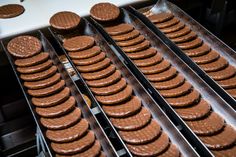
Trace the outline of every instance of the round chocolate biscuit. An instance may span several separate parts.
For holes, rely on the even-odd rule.
[[[228,79],[222,80],[217,81],[217,83],[219,83],[221,87],[224,87],[222,88],[227,89],[236,88],[236,75],[234,75],[234,76]]]
[[[106,58],[101,61],[100,62],[88,65],[78,66],[76,66],[79,71],[82,72],[93,72],[101,70],[107,67],[111,64],[111,60],[108,58]]]
[[[104,96],[114,94],[119,92],[125,88],[126,86],[126,80],[123,78],[122,77],[119,81],[114,84],[104,87],[94,88],[92,87],[90,88],[92,92],[96,94],[96,95],[100,95]]]
[[[176,77],[173,78],[169,80],[161,82],[152,82],[152,85],[158,90],[166,90],[170,89],[175,88],[181,85],[185,82],[185,79],[182,75],[178,74],[177,73]]]
[[[127,53],[132,52],[138,51],[145,50],[150,47],[150,42],[148,40],[144,40],[144,41],[135,45],[130,46],[122,47],[122,50]]]
[[[35,106],[40,107],[50,107],[58,104],[61,103],[69,98],[70,94],[70,91],[68,87],[65,87],[63,90],[58,93],[57,93],[53,95],[41,98],[32,97],[34,98],[32,98],[32,102]]]
[[[101,52],[101,48],[98,46],[94,46],[90,48],[87,48],[89,49],[73,52],[68,52],[69,56],[73,59],[84,59],[92,57],[97,55]]]
[[[191,58],[195,63],[200,64],[204,64],[212,62],[218,59],[220,56],[216,51],[212,50],[210,52],[206,54],[201,56],[191,57]]]
[[[11,55],[12,55],[19,58],[25,58],[33,56],[39,53],[42,47],[42,45],[38,38],[34,37],[35,36],[23,35],[25,36],[20,36],[16,37],[9,41],[9,43],[7,45],[7,49]]]
[[[173,107],[186,107],[194,104],[198,102],[199,102],[200,96],[199,92],[195,90],[194,90],[189,93],[183,96],[178,97],[174,98],[166,98],[167,102]]]
[[[179,23],[180,21],[178,18],[174,17],[173,18],[165,22],[154,24],[160,29],[161,29],[175,25]]]
[[[234,98],[236,98],[236,88],[232,88],[234,89],[226,89],[227,92]]]
[[[235,155],[236,149],[236,145],[235,145],[231,147],[226,149],[220,150],[211,150],[211,151],[215,156],[216,157],[236,157],[236,153]]]
[[[187,125],[189,126],[192,131],[198,135],[212,135],[218,132],[223,129],[224,125],[225,125],[224,120],[224,119],[217,114],[218,113],[212,112],[211,114],[203,119],[196,120],[192,121],[186,121]]]
[[[148,18],[151,22],[156,23],[161,23],[169,20],[173,18],[175,16],[171,13],[167,12],[161,12],[161,13],[150,15],[152,16],[148,16]]]
[[[175,38],[172,38],[171,40],[176,43],[181,43],[189,41],[194,39],[198,36],[197,35],[195,32],[191,31],[191,32],[183,36]]]
[[[44,71],[39,72],[31,74],[21,74],[20,77],[22,79],[25,81],[37,81],[48,78],[49,77],[53,75],[57,72],[57,67],[55,66],[51,66],[50,68]]]
[[[148,58],[135,59],[133,60],[134,64],[138,66],[139,67],[146,67],[154,65],[160,63],[163,59],[162,55],[160,53],[156,53],[155,55]]]
[[[41,81],[28,82],[24,82],[24,86],[30,89],[39,89],[48,87],[56,83],[60,80],[60,75],[61,74],[57,73],[52,76],[46,79],[40,80]]]
[[[137,156],[156,156],[162,153],[167,149],[170,144],[170,142],[167,134],[163,132],[162,132],[160,136],[161,137],[159,137],[153,141],[149,143],[145,144],[135,145],[127,144],[128,149],[132,152],[131,153]]]
[[[140,43],[144,41],[145,39],[146,38],[142,35],[139,35],[139,36],[133,39],[128,40],[124,41],[116,42],[117,45],[123,47],[135,45]]]
[[[133,30],[134,29],[133,25],[125,23],[122,23],[120,24],[108,27],[105,28],[105,29],[108,33],[110,35],[118,35],[127,33]]]
[[[59,30],[67,30],[76,28],[79,24],[81,19],[79,15],[75,14],[74,12],[66,11],[61,11],[63,12],[59,12],[55,14],[50,18],[49,22],[52,27]]]
[[[196,57],[204,55],[208,53],[211,49],[207,44],[203,43],[202,45],[196,48],[187,50],[184,50],[185,54],[189,56],[190,57]]]
[[[161,95],[166,98],[171,97],[178,97],[186,94],[189,93],[192,88],[192,85],[186,81],[183,83],[183,84],[175,88],[170,89],[166,90],[158,90]]]
[[[222,80],[224,80],[232,77],[236,74],[236,70],[235,67],[234,67],[230,65],[227,66],[227,67],[219,71],[211,72],[208,73],[209,76],[213,79],[217,81]]]
[[[111,65],[102,70],[96,72],[86,73],[81,73],[82,77],[86,80],[95,80],[103,78],[108,76],[115,72],[116,69],[114,65],[113,64],[109,64]]]
[[[139,68],[142,72],[143,73],[146,75],[149,74],[154,74],[163,72],[170,68],[171,64],[166,60],[162,60],[161,62],[156,64],[144,67],[139,67]]]
[[[160,157],[181,157],[181,154],[177,147],[173,144],[170,144],[170,145],[166,151],[159,155],[157,156]]]
[[[145,75],[149,81],[158,82],[165,81],[170,79],[176,76],[177,74],[177,70],[173,67],[172,66],[167,70],[159,73],[153,74],[149,74]]]
[[[55,93],[56,93],[64,88],[65,82],[66,81],[62,80],[57,83],[51,86],[45,88],[39,89],[34,90],[30,89],[26,92],[30,93],[28,94],[34,97],[43,97],[51,95]]]
[[[61,130],[47,130],[46,133],[46,137],[52,141],[55,142],[61,143],[73,141],[80,138],[86,134],[89,128],[89,124],[88,123],[85,119],[81,119],[79,122],[72,126],[68,128]]]
[[[148,58],[154,56],[157,52],[155,48],[148,48],[148,49],[141,51],[130,53],[125,54],[130,58],[133,59],[143,59]]]
[[[95,19],[101,21],[110,21],[114,20],[118,18],[120,14],[120,11],[118,7],[111,3],[105,2],[107,3],[99,3],[94,5],[90,10],[90,15]]]
[[[98,102],[103,104],[106,105],[111,105],[120,103],[126,101],[124,100],[128,100],[132,95],[132,91],[133,93],[132,87],[129,85],[127,85],[124,89],[117,93],[111,95],[105,96],[99,96],[97,95],[95,96]]]
[[[112,123],[117,129],[121,130],[125,130],[127,131],[140,129],[149,123],[151,119],[151,115],[149,111],[146,108],[142,107],[142,109],[136,114],[128,117],[122,118],[110,118],[110,119]]]
[[[0,18],[11,18],[21,15],[25,10],[23,6],[18,4],[6,4],[8,5],[4,5],[0,7]]]
[[[72,60],[75,65],[83,65],[81,66],[86,65],[94,64],[101,61],[105,59],[106,56],[104,52],[102,52],[97,55],[90,58],[83,59],[79,59],[75,60],[75,59]]]
[[[206,72],[208,73],[209,72],[213,72],[221,70],[227,67],[228,65],[227,59],[226,61],[223,57],[219,57],[217,60],[210,63],[202,64],[199,65],[201,68],[202,69]]]
[[[139,31],[135,29],[136,30],[132,30],[132,31],[125,34],[117,35],[111,37],[116,41],[124,41],[136,38],[137,37],[141,34],[140,33]]]
[[[61,116],[65,114],[66,113],[67,113],[73,109],[74,109],[76,101],[75,101],[74,97],[71,96],[71,97],[62,103],[59,104],[55,106],[49,107],[44,108],[36,107],[36,110],[37,114],[43,117],[48,117],[48,118]]]
[[[90,107],[91,108],[92,103],[88,96],[84,94],[82,94],[82,96],[89,108]]]
[[[114,73],[107,77],[101,79],[95,80],[86,81],[87,84],[91,87],[103,87],[108,86],[115,83],[121,79],[121,75],[120,71],[116,70]]]
[[[51,145],[52,148],[56,153],[70,155],[77,153],[82,152],[91,147],[95,141],[95,136],[93,132],[92,131],[88,131],[88,133],[81,138],[72,142],[64,143],[56,143],[52,142]]]
[[[21,73],[27,74],[40,72],[45,70],[52,66],[52,64],[53,64],[51,60],[49,60],[45,62],[37,65],[26,67],[17,67],[17,71]]]
[[[69,127],[73,125],[81,119],[81,112],[79,108],[75,108],[74,110],[67,114],[60,117],[50,118],[43,118],[45,117],[40,118],[40,122],[41,122],[43,126],[49,129],[55,130],[64,129]]]
[[[24,67],[33,66],[37,64],[39,64],[45,62],[47,59],[48,61],[49,55],[50,54],[46,52],[42,52],[38,54],[28,58],[18,59],[15,60],[15,64],[20,67]]]
[[[114,105],[107,105],[109,106],[103,105],[102,107],[105,112],[108,116],[118,118],[122,118],[133,115],[134,114],[138,112],[139,110],[140,112],[141,106],[141,100],[137,97],[135,96],[133,97],[129,100],[120,104]]]
[[[164,34],[169,38],[172,39],[172,38],[176,38],[187,34],[191,32],[191,29],[187,26],[185,26],[185,27],[179,30],[174,32]]]
[[[183,108],[176,108],[175,110],[182,119],[187,120],[195,120],[200,119],[206,116],[210,113],[211,109],[211,107],[205,100],[201,99],[200,102],[192,106],[190,106]]]
[[[197,47],[203,44],[201,43],[203,42],[199,37],[195,39],[193,39],[193,40],[182,43],[177,44],[177,46],[183,50],[190,49]]]
[[[161,29],[160,30],[164,33],[169,33],[177,31],[185,27],[185,24],[182,22],[180,22],[175,25]]]
[[[63,47],[68,51],[79,51],[87,49],[93,46],[95,42],[93,37],[84,35],[82,36],[76,36],[71,38],[65,39],[63,43]]]
[[[140,130],[128,131],[119,131],[119,133],[122,139],[126,142],[130,144],[143,144],[148,143],[152,141],[156,138],[161,134],[161,128],[159,124],[156,121],[152,120],[151,121],[151,122],[143,128],[139,129]]]
[[[209,136],[199,136],[199,137],[204,144],[210,149],[217,149],[217,150],[226,148],[234,145],[236,141],[236,132],[234,128],[229,125],[226,125],[222,131],[217,134]]]

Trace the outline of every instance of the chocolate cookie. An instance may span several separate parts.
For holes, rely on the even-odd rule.
[[[100,79],[96,80],[86,81],[87,84],[91,87],[102,87],[110,85],[115,83],[121,79],[121,75],[120,71],[116,70],[113,74],[105,78]]]
[[[35,106],[40,107],[50,107],[58,104],[61,103],[69,98],[70,92],[69,88],[67,87],[66,86],[63,90],[56,94],[49,96],[41,98],[32,97],[34,98],[32,98],[32,102]]]
[[[232,97],[236,98],[236,88],[232,88],[234,89],[226,89],[226,90]]]
[[[201,99],[200,102],[195,105],[183,108],[176,108],[175,110],[182,119],[187,120],[195,120],[200,119],[206,116],[210,113],[211,109],[211,107],[205,100]]]
[[[127,85],[123,90],[115,94],[110,95],[106,96],[95,96],[98,102],[103,104],[106,105],[111,105],[120,103],[128,99],[132,96],[132,91],[133,91],[131,86],[129,85]]]
[[[83,98],[88,106],[89,107],[91,108],[92,103],[88,96],[84,94],[82,94]]]
[[[49,77],[53,75],[57,72],[57,67],[55,66],[51,66],[50,68],[44,71],[31,74],[21,74],[20,77],[22,79],[25,81],[37,81],[48,78]]]
[[[213,50],[211,51],[210,52],[206,54],[201,56],[193,57],[191,58],[195,63],[200,64],[204,64],[212,62],[218,59],[220,56],[216,51]]]
[[[126,142],[130,144],[143,144],[148,143],[152,141],[156,138],[161,134],[161,128],[159,124],[156,121],[152,120],[151,121],[151,122],[143,128],[139,129],[140,130],[128,131],[119,131],[119,133],[122,139]]]
[[[86,80],[95,80],[103,78],[108,76],[115,72],[116,69],[114,65],[112,63],[111,65],[104,69],[96,72],[86,73],[81,73],[82,77]]]
[[[72,58],[70,59],[84,59],[92,57],[97,55],[101,52],[101,48],[98,46],[94,46],[85,50],[73,52],[68,52],[70,57]]]
[[[143,59],[148,58],[153,56],[157,53],[155,48],[148,48],[148,49],[141,51],[130,53],[125,54],[130,58],[133,59]]]
[[[174,77],[175,75],[176,77],[177,71],[174,67],[170,67],[169,69],[163,72],[154,74],[150,74],[146,75],[147,79],[150,81],[156,82],[165,81],[170,79]]]
[[[18,4],[6,4],[8,5],[4,5],[0,7],[0,18],[11,18],[21,15],[25,10],[23,6]]]
[[[49,60],[45,62],[40,64],[28,67],[17,67],[17,71],[21,73],[27,74],[39,72],[43,71],[47,69],[53,65],[51,64],[53,64],[51,60]]]
[[[160,136],[160,137],[155,140],[152,142],[146,144],[136,145],[127,144],[128,149],[130,150],[132,154],[139,156],[156,156],[162,153],[167,149],[170,144],[169,139],[166,133],[163,132]]]
[[[185,26],[185,27],[179,30],[174,32],[164,34],[169,38],[172,39],[172,38],[176,38],[187,34],[191,32],[191,29],[187,26]]]
[[[74,109],[76,101],[75,101],[74,97],[71,96],[71,97],[62,103],[59,104],[55,106],[49,107],[44,108],[36,107],[36,110],[37,114],[43,117],[56,117],[64,115],[66,113],[67,113],[73,109]]]
[[[185,27],[185,24],[183,22],[179,22],[178,24],[168,27],[161,29],[161,31],[165,33],[169,33],[177,31]]]
[[[102,107],[105,112],[108,116],[118,118],[122,118],[133,115],[134,114],[138,112],[141,108],[141,100],[137,97],[135,96],[133,97],[129,100],[126,102],[120,103],[122,104],[112,105],[107,105],[109,106],[103,105]]]
[[[222,57],[219,58],[215,61],[210,63],[202,64],[198,65],[206,72],[213,72],[218,71],[227,67],[228,66],[228,62]]]
[[[131,130],[135,130],[140,129],[149,123],[151,119],[151,115],[149,111],[146,108],[142,107],[142,109],[137,114],[124,118],[110,118],[111,121],[114,126],[120,130],[124,130],[128,131]]]
[[[104,52],[102,52],[97,55],[90,58],[83,59],[79,59],[75,60],[75,59],[72,60],[75,65],[83,65],[81,66],[86,65],[94,64],[101,61],[105,59],[106,56]]]
[[[155,23],[159,23],[164,22],[173,18],[175,16],[171,13],[165,12],[161,12],[163,13],[154,14],[150,16],[148,16],[148,18],[151,22]]]
[[[75,108],[74,110],[67,114],[60,117],[52,118],[40,118],[40,122],[41,122],[43,126],[49,129],[55,130],[68,128],[69,127],[73,125],[81,119],[81,112],[79,108]]]
[[[25,58],[33,56],[39,53],[42,47],[41,43],[38,38],[34,37],[35,36],[23,35],[25,36],[20,36],[16,37],[9,41],[9,43],[7,45],[7,49],[11,55],[12,55],[19,58]]]
[[[226,149],[220,150],[212,150],[211,152],[217,157],[223,157],[221,156],[228,157],[235,157],[236,147],[236,145],[233,145],[235,146]]]
[[[114,94],[119,92],[125,88],[126,86],[126,80],[123,78],[121,78],[118,82],[109,86],[97,88],[93,88],[93,87],[90,88],[92,92],[96,94],[96,95],[100,95],[104,96]]]
[[[125,34],[117,35],[111,37],[116,41],[123,41],[133,39],[139,36],[140,34],[141,33],[137,30],[132,30],[132,31]]]
[[[211,113],[211,114],[203,119],[192,121],[186,121],[187,125],[189,126],[192,131],[198,135],[212,135],[218,132],[223,129],[224,125],[225,125],[224,120],[224,119],[214,112]]]
[[[160,53],[156,53],[155,55],[148,58],[135,59],[133,60],[134,64],[135,64],[139,67],[145,67],[153,65],[161,62],[163,59],[162,55]],[[151,47],[150,49],[152,49]]]
[[[194,39],[198,36],[197,35],[195,32],[191,31],[191,32],[183,36],[175,38],[172,38],[171,40],[176,43],[181,43],[189,41]]]
[[[48,61],[49,55],[47,52],[42,52],[38,54],[33,56],[33,57],[22,59],[17,59],[15,60],[15,64],[20,67],[24,67],[33,66],[37,64],[39,64],[45,62],[47,59]]]
[[[93,46],[95,42],[93,37],[84,35],[85,36],[76,36],[71,38],[65,39],[63,43],[63,47],[68,51],[79,51],[87,49]]]
[[[177,44],[177,46],[183,50],[187,49],[191,49],[199,46],[202,45],[202,40],[199,38],[195,38],[197,39],[194,39],[190,41],[182,43]]]
[[[135,45],[140,43],[144,41],[145,39],[146,38],[142,35],[139,35],[139,36],[133,39],[128,40],[124,41],[116,42],[117,45],[122,47]]]
[[[40,80],[41,81],[28,82],[24,82],[24,86],[30,89],[39,89],[48,87],[56,83],[60,80],[60,75],[61,74],[57,73],[52,76],[46,79]]]
[[[122,23],[114,26],[106,27],[105,29],[108,33],[110,35],[118,35],[127,33],[133,30],[134,29],[133,25],[125,23]]]
[[[66,30],[73,29],[79,25],[81,19],[80,16],[72,12],[68,11],[61,11],[63,12],[59,12],[55,14],[50,18],[49,22],[52,27],[59,30]]]
[[[146,75],[147,73],[147,75],[150,74],[154,74],[163,72],[170,68],[171,64],[166,60],[162,60],[161,62],[154,65],[143,67],[139,67],[139,68],[142,72],[143,73]]]
[[[159,155],[157,156],[160,157],[181,157],[181,154],[177,147],[173,144],[170,144],[170,145],[166,151]]]
[[[138,44],[130,46],[122,47],[122,50],[127,53],[131,52],[140,51],[146,49],[150,47],[150,42],[148,40],[144,40],[144,41]]]
[[[165,22],[154,24],[160,29],[161,29],[175,25],[179,23],[180,21],[178,18],[174,17],[173,18]]]
[[[117,19],[119,17],[120,11],[118,7],[111,3],[110,3],[106,2],[108,3],[99,3],[94,5],[90,10],[90,15],[95,19],[101,21],[111,21]]]
[[[72,126],[68,128],[61,130],[47,130],[46,133],[47,138],[54,142],[62,143],[67,142],[73,141],[80,138],[86,134],[89,128],[89,124],[88,123],[85,119],[81,119],[79,122]]]
[[[196,48],[187,50],[184,50],[185,54],[189,56],[190,57],[196,57],[204,55],[208,53],[211,49],[207,44],[203,43],[202,45]]]
[[[93,72],[101,70],[109,66],[111,61],[109,58],[105,58],[105,59],[97,63],[93,64],[80,66],[76,66],[79,71],[82,72]]]
[[[236,77],[234,74],[234,76],[228,79],[217,81],[217,83],[219,83],[221,87],[225,88],[223,89],[228,89],[235,88],[236,86]]]
[[[222,80],[224,80],[232,77],[236,74],[236,70],[235,67],[234,67],[230,65],[225,68],[219,71],[211,72],[208,73],[209,76],[213,79],[217,81]]]

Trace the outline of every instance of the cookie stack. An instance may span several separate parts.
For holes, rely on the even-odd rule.
[[[185,25],[181,20],[176,17],[171,13],[167,12],[163,12],[161,13],[152,15],[148,15],[148,18],[171,40],[187,55],[197,64],[213,79],[233,97],[236,98],[236,69],[234,66],[230,65],[228,61],[223,57],[215,50],[213,49],[198,36],[195,32],[191,30],[189,26]]]
[[[42,52],[42,46],[40,41],[36,38],[32,36],[19,36],[14,38],[8,43],[7,48],[10,54],[16,58],[15,63],[17,70],[20,74],[20,78],[24,81],[24,85],[28,90],[28,94],[32,96],[32,103],[35,107],[35,111],[40,117],[40,122],[46,129],[46,136],[51,142],[51,146],[57,155],[58,156],[89,156],[93,157],[98,156],[105,156],[101,151],[101,147],[99,142],[96,138],[94,132],[89,127],[87,120],[83,118],[81,111],[76,105],[76,100],[70,93],[70,89],[66,86],[65,81],[61,79],[60,74],[50,58],[49,53],[45,52]]]
[[[121,137],[125,142],[131,153],[136,156],[168,156],[179,157],[180,153],[176,146],[172,144],[168,136],[161,128],[157,121],[153,119],[150,112],[143,106],[139,97],[134,94],[132,88],[123,77],[120,71],[113,65],[111,61],[102,50],[99,46],[97,46],[93,37],[82,35],[80,36],[76,36],[65,40],[63,44],[64,48],[68,51],[68,53],[79,72],[86,82],[105,112],[109,117],[112,123],[118,130]]]
[[[133,25],[116,21],[115,24],[110,24],[110,26],[104,28],[107,32],[115,41],[146,77],[165,99],[175,110],[179,115],[188,125],[191,129],[206,145],[217,156],[222,156],[223,153],[227,156],[233,156],[236,149],[236,130],[228,124],[226,124],[223,118],[212,110],[210,105],[202,98],[200,93],[176,70],[176,68],[171,65],[168,60],[164,59],[161,54],[157,52],[157,50],[150,45],[150,43]],[[165,32],[181,30],[178,34],[182,34],[185,30],[187,33],[187,29],[183,24],[179,24],[178,19],[173,19],[173,15],[167,14],[157,18],[152,16],[150,18],[152,21],[161,23],[157,20],[166,19],[161,22],[171,19],[173,20],[168,23],[176,23],[175,27],[168,27],[164,28]],[[198,43],[196,37],[193,43]],[[188,36],[194,36],[194,33]],[[93,17],[98,15],[92,14]]]

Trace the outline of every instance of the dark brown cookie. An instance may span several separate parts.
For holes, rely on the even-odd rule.
[[[81,19],[80,16],[72,12],[68,11],[61,11],[63,12],[59,12],[55,14],[50,18],[49,22],[52,27],[59,30],[66,30],[73,29],[79,25]]]
[[[133,39],[139,36],[140,34],[141,33],[137,30],[132,30],[132,31],[125,34],[117,35],[111,37],[116,41],[123,41]]]
[[[143,144],[148,143],[152,141],[156,138],[161,134],[161,128],[159,124],[156,121],[152,120],[151,121],[151,122],[143,128],[139,129],[140,130],[128,131],[119,131],[119,133],[122,139],[126,142],[130,144]]]
[[[55,66],[51,66],[50,68],[44,71],[31,74],[21,74],[20,77],[22,79],[25,81],[37,81],[48,78],[49,77],[53,75],[57,72],[57,67]]]
[[[132,91],[133,91],[131,86],[129,85],[127,85],[124,89],[119,92],[118,93],[106,96],[97,96],[97,95],[95,96],[98,102],[103,104],[106,105],[111,105],[120,103],[126,101],[124,100],[128,100],[132,95]]]
[[[46,61],[47,59],[48,61],[49,55],[49,54],[45,52],[42,52],[32,57],[23,59],[17,59],[15,60],[15,64],[20,67],[34,66],[34,65],[42,63]]]
[[[121,75],[120,71],[116,70],[114,73],[107,77],[101,79],[95,80],[86,81],[87,84],[91,87],[104,87],[115,83],[121,79]]]
[[[85,50],[73,52],[68,52],[70,57],[73,59],[84,59],[92,57],[97,55],[101,52],[101,48],[98,46],[94,46],[90,48]]]
[[[224,80],[232,77],[236,74],[236,70],[235,67],[234,67],[230,65],[225,68],[219,71],[211,72],[208,73],[209,76],[213,79],[217,81],[222,80]]]
[[[234,76],[228,79],[217,81],[217,83],[219,83],[221,87],[225,88],[223,89],[228,89],[235,88],[236,86],[236,75],[234,75]]]
[[[12,55],[19,58],[25,58],[33,56],[39,53],[42,47],[41,43],[38,38],[34,37],[35,36],[23,35],[25,36],[20,36],[16,37],[9,41],[9,43],[7,45],[7,49],[11,55]]]
[[[66,81],[62,80],[57,83],[51,86],[45,88],[33,90],[31,89],[28,90],[28,92],[31,96],[38,97],[42,97],[51,95],[58,92],[59,91],[64,88],[65,82]]]
[[[175,25],[179,23],[180,21],[178,18],[174,17],[173,18],[165,22],[154,24],[160,29],[161,29]]]
[[[146,75],[147,74],[154,74],[163,72],[170,68],[171,64],[166,60],[162,60],[161,62],[154,65],[143,67],[139,67],[139,68],[142,72],[143,73]]]
[[[148,58],[140,59],[134,59],[133,62],[139,67],[145,67],[152,66],[152,65],[160,63],[163,59],[162,55],[160,53],[156,53],[155,55]]]
[[[95,136],[93,132],[91,131],[89,131],[86,135],[79,139],[72,142],[64,143],[56,143],[52,142],[51,144],[52,148],[56,153],[70,155],[77,153],[82,152],[91,147],[95,141]]]
[[[189,126],[192,131],[198,135],[212,135],[220,131],[224,127],[225,123],[224,124],[224,119],[216,113],[214,112],[211,113],[211,114],[203,119],[191,121],[186,121],[187,125]]]
[[[72,110],[75,106],[76,101],[75,101],[74,97],[71,96],[71,97],[62,103],[55,106],[49,107],[44,108],[36,107],[36,110],[37,114],[38,114],[43,117],[57,117],[65,114],[66,113],[67,113]]]
[[[89,108],[90,107],[91,108],[92,103],[88,96],[84,94],[82,94],[82,96]]]
[[[210,151],[216,156],[214,157],[236,157],[236,153],[235,155],[236,149],[236,145],[235,145],[231,147],[226,149],[220,150],[214,150]]]
[[[216,51],[212,50],[210,52],[206,54],[201,56],[193,57],[191,58],[195,63],[200,64],[204,64],[212,62],[218,59],[220,56]]]
[[[118,35],[127,33],[133,30],[134,29],[133,25],[125,23],[122,23],[114,26],[106,27],[105,30],[109,33],[107,34],[114,35]]]
[[[81,119],[79,122],[72,126],[68,128],[61,130],[47,130],[46,133],[47,138],[54,142],[58,142],[59,143],[64,142],[68,142],[73,141],[80,138],[86,134],[89,128],[89,124],[88,123],[85,119]]]
[[[132,154],[139,156],[156,156],[162,153],[167,149],[170,144],[168,136],[166,133],[162,132],[160,136],[160,137],[155,140],[151,142],[146,144],[136,145],[127,144],[128,149],[130,150]]]
[[[125,88],[126,86],[126,80],[123,78],[122,77],[119,81],[114,84],[104,87],[94,88],[92,87],[90,88],[92,92],[96,94],[96,95],[100,95],[104,96],[114,94],[119,92]]]
[[[160,157],[181,157],[180,151],[178,149],[174,144],[170,144],[170,145],[166,151],[159,155],[157,156]]]
[[[192,106],[187,107],[183,108],[176,108],[175,110],[182,119],[187,120],[196,120],[202,118],[206,116],[210,113],[211,109],[211,107],[205,100],[201,99],[200,102]]]
[[[90,58],[83,59],[79,59],[75,60],[75,59],[72,60],[75,65],[83,65],[81,66],[86,65],[94,64],[101,61],[105,59],[106,56],[104,52],[102,52],[97,55]]]
[[[199,46],[203,44],[202,43],[203,41],[199,38],[195,38],[197,39],[194,39],[190,41],[182,43],[177,44],[178,47],[184,50],[189,49],[191,49]]]
[[[236,88],[232,88],[234,89],[226,89],[226,90],[232,97],[236,98]]]
[[[163,13],[154,14],[150,16],[148,16],[149,20],[154,23],[159,23],[164,22],[173,18],[175,16],[171,13],[165,12],[161,12]]]
[[[102,70],[96,72],[86,73],[81,73],[82,77],[86,80],[95,80],[103,78],[108,76],[115,72],[116,69],[114,65],[113,64],[109,64],[111,65],[106,68]]]
[[[141,43],[142,42],[146,39],[145,38],[143,35],[139,35],[139,36],[133,39],[128,40],[124,41],[116,42],[117,45],[122,47],[126,46],[130,46]]]
[[[191,32],[183,36],[175,38],[172,38],[171,40],[176,43],[180,43],[189,41],[194,39],[198,36],[197,35],[195,32],[191,31]]]
[[[110,118],[113,125],[120,130],[124,130],[128,131],[131,130],[135,130],[139,129],[143,127],[149,123],[151,119],[151,115],[149,111],[146,108],[142,107],[142,109],[137,114],[124,118]]]
[[[63,45],[64,48],[68,51],[79,51],[87,49],[93,46],[95,42],[93,37],[84,35],[82,36],[78,36],[70,38],[64,40]]]
[[[175,88],[181,85],[185,82],[185,79],[182,75],[178,74],[177,75],[177,76],[169,80],[161,82],[152,82],[152,84],[156,89],[161,90],[166,90],[170,89]]]
[[[150,47],[150,42],[148,40],[144,40],[144,41],[138,44],[130,46],[122,47],[122,50],[127,53],[132,52],[138,51],[145,50]]]
[[[24,82],[24,86],[30,89],[39,89],[48,87],[56,83],[60,80],[60,75],[61,74],[57,73],[52,76],[46,79],[40,80],[41,81],[28,82]]]
[[[176,38],[187,34],[191,32],[191,29],[187,26],[185,26],[185,27],[177,31],[169,33],[166,33],[166,36],[171,39],[174,38]]]
[[[208,73],[208,72],[212,72],[221,70],[227,67],[228,65],[227,59],[226,61],[223,57],[219,57],[217,60],[210,63],[202,64],[199,65],[204,71]]]
[[[8,5],[4,5],[0,7],[0,18],[11,18],[21,15],[25,10],[23,6],[18,4],[6,4]]]
[[[93,72],[101,70],[109,66],[111,61],[109,58],[105,58],[105,59],[97,63],[91,64],[90,65],[76,66],[79,71],[82,72]]]
[[[122,118],[133,115],[134,114],[138,112],[141,108],[141,100],[137,97],[135,96],[133,97],[129,100],[126,102],[120,103],[122,104],[112,105],[107,105],[109,106],[103,105],[102,107],[105,112],[108,116],[118,118]]]
[[[177,71],[174,67],[170,67],[169,69],[160,73],[152,74],[144,75],[146,76],[148,80],[155,82],[165,81],[170,79],[176,76],[177,75]]]
[[[194,90],[193,91],[183,96],[182,96],[175,98],[166,98],[167,102],[173,107],[186,107],[194,104],[198,102],[200,98],[200,95],[198,91]]]
[[[68,128],[69,127],[73,125],[81,119],[81,112],[79,108],[75,108],[74,110],[67,114],[60,117],[50,118],[40,118],[40,122],[41,122],[43,126],[49,129],[55,130]]]
[[[217,134],[209,136],[199,136],[199,137],[204,144],[209,148],[211,149],[215,149],[219,150],[220,149],[224,149],[231,146],[235,144],[236,140],[236,132],[234,128],[229,125],[226,125],[222,131]]]
[[[110,3],[106,2],[108,3],[99,3],[94,5],[90,10],[90,15],[95,19],[101,21],[111,21],[117,19],[119,17],[120,11],[118,7],[111,3]]]
[[[34,98],[32,98],[32,102],[35,106],[40,107],[50,107],[58,104],[68,99],[70,94],[70,91],[68,87],[65,87],[63,90],[56,94],[49,96],[41,98],[32,97]]]
[[[29,74],[32,73],[40,72],[45,70],[52,66],[52,64],[53,64],[51,60],[49,60],[45,62],[40,64],[28,67],[17,67],[17,71],[21,73]]]
[[[207,44],[203,43],[202,45],[196,48],[187,50],[184,50],[185,54],[186,54],[190,57],[195,57],[204,55],[208,53],[211,49]]]
[[[130,53],[125,54],[130,58],[133,59],[143,59],[148,58],[154,56],[157,52],[155,48],[149,48],[147,49],[142,51]]]
[[[177,31],[185,27],[185,24],[183,22],[179,22],[178,24],[168,27],[161,29],[160,30],[165,33],[169,33]]]

